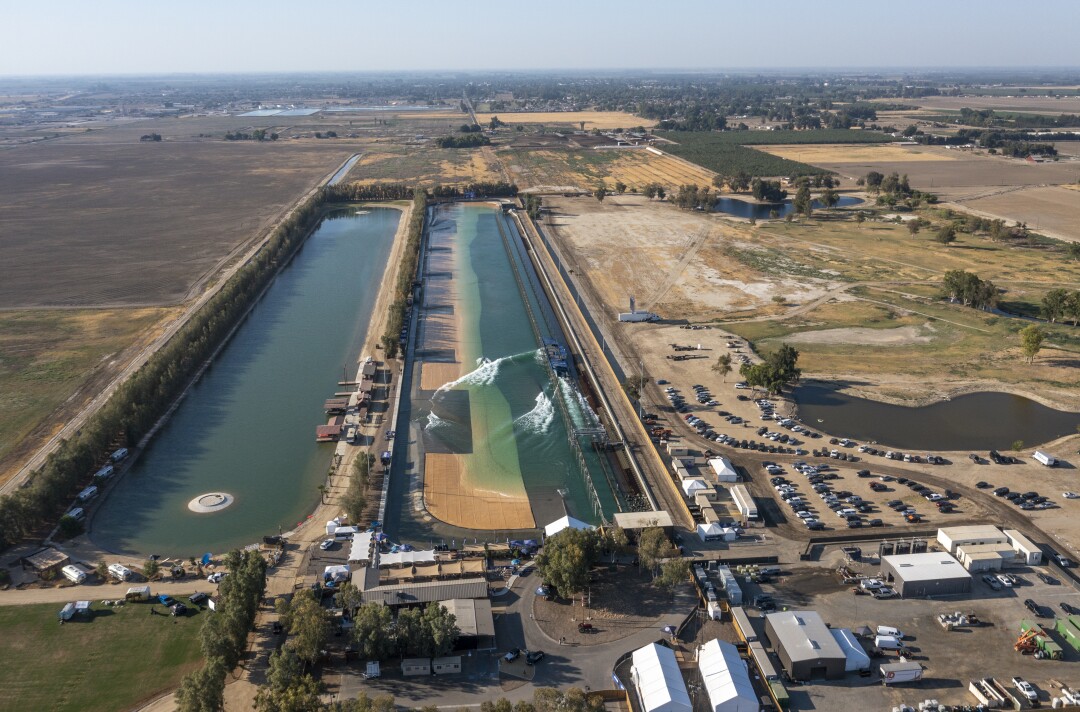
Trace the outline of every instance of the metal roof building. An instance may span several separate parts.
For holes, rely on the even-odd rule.
[[[457,626],[462,637],[475,639],[477,649],[482,650],[495,648],[495,632],[490,599],[452,599],[439,602],[447,611],[455,616]]]
[[[881,557],[881,568],[899,594],[905,598],[941,595],[952,595],[970,592],[972,581],[970,573],[952,556],[943,552],[927,552]]]
[[[714,639],[701,646],[699,651],[698,666],[713,712],[758,712],[760,706],[749,676],[747,664],[740,656],[735,645]]]
[[[438,581],[392,585],[382,585],[360,591],[363,603],[378,602],[390,606],[401,606],[464,598],[488,598],[488,584],[484,578],[447,581]],[[357,572],[354,572],[353,580],[356,584]]]
[[[958,547],[965,546],[988,544],[1003,544],[1007,542],[1007,538],[998,527],[990,525],[973,525],[965,526],[939,528],[937,536],[938,543],[951,554],[955,554]]]
[[[822,679],[836,679],[844,677],[847,657],[818,613],[814,611],[786,611],[766,615],[766,633],[778,655],[784,668],[790,677],[797,680]]]
[[[1034,543],[1024,535],[1018,531],[1013,529],[1008,529],[1003,532],[1012,548],[1024,562],[1029,565],[1038,565],[1042,564],[1043,558],[1041,549]]]
[[[634,651],[632,657],[631,678],[637,690],[642,710],[646,712],[692,712],[693,708],[674,651],[654,643]]]
[[[674,526],[670,513],[662,510],[657,511],[629,512],[618,512],[613,515],[615,525],[625,530],[634,530],[655,527],[669,528]]]

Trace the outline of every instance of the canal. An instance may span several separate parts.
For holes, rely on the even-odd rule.
[[[295,527],[315,508],[335,447],[314,442],[315,426],[327,421],[321,405],[336,389],[343,372],[353,375],[401,214],[399,210],[374,208],[361,210],[348,208],[331,211],[273,283],[228,344],[124,478],[116,483],[91,522],[90,535],[94,542],[116,552],[189,556],[222,552]],[[196,514],[188,510],[188,502],[204,492],[225,491],[236,499],[229,508],[210,514]]]

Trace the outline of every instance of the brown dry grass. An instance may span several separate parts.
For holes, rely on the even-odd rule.
[[[1033,230],[1054,237],[1072,240],[1080,240],[1080,200],[1075,192],[1080,186],[1076,186],[1071,189],[1067,186],[1045,186],[1004,193],[980,199],[964,201],[962,208],[1012,221],[1026,222]]]
[[[396,144],[379,144],[361,158],[349,173],[347,181],[365,184],[388,182],[400,182],[423,185],[497,181],[503,179],[498,163],[493,154],[480,149],[439,149],[429,145],[415,146]]]
[[[953,160],[953,156],[921,150],[917,147],[898,146],[882,144],[827,144],[823,145],[786,145],[756,146],[761,150],[783,158],[812,164],[825,163],[841,163],[887,161],[934,161]]]
[[[580,128],[580,123],[585,122],[585,130],[596,129],[630,128],[638,126],[651,127],[656,123],[625,112],[582,111],[580,112],[525,112],[477,113],[476,118],[482,124],[487,124],[493,116],[498,116],[500,120],[510,124],[570,124]]]
[[[667,155],[661,156],[642,150],[624,151],[610,168],[610,176],[607,181],[610,188],[618,180],[626,184],[633,190],[639,190],[648,183],[658,183],[670,189],[677,186],[690,184],[702,186],[709,186],[715,174],[711,171]]]

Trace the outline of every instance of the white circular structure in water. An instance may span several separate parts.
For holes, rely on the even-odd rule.
[[[228,493],[220,492],[213,492],[200,495],[189,502],[188,506],[189,510],[198,513],[211,513],[219,511],[228,507],[234,502],[234,497]]]

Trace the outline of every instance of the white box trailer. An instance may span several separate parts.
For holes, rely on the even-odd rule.
[[[887,685],[921,680],[923,676],[923,669],[920,663],[913,661],[903,661],[901,662],[882,664],[880,667],[880,673],[883,685]]]
[[[68,564],[61,569],[62,575],[68,580],[75,584],[81,584],[86,580],[87,574],[76,566]]]
[[[1056,457],[1048,453],[1037,450],[1033,454],[1033,459],[1047,467],[1055,467],[1058,461]]]
[[[735,485],[730,488],[730,493],[735,504],[741,515],[746,519],[757,519],[759,515],[757,506],[746,487],[742,485]]]

